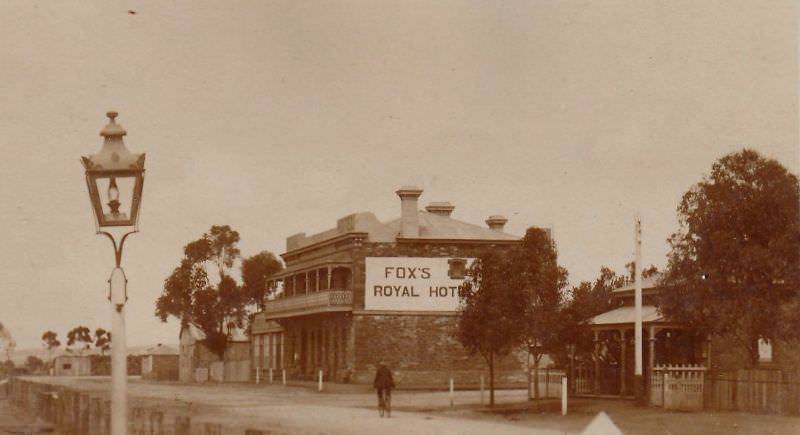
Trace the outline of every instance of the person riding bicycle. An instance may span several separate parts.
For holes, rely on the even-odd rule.
[[[385,405],[384,397],[389,400],[391,399],[391,391],[395,386],[393,379],[391,370],[382,362],[378,366],[373,384],[373,385],[377,393],[379,404],[379,408],[383,408]]]

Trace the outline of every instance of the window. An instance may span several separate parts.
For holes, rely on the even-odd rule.
[[[449,266],[448,275],[451,279],[464,279],[466,275],[466,259],[449,259],[448,262]]]
[[[62,365],[62,369],[65,370],[70,370],[71,368],[71,364],[69,363],[65,363]]]
[[[758,362],[772,362],[773,358],[773,351],[771,343],[766,339],[762,338],[758,340]]]

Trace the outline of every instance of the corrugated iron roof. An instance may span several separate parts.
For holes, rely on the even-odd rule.
[[[624,306],[595,316],[586,322],[592,325],[632,324],[635,323],[635,307],[631,306]],[[656,307],[651,305],[644,305],[642,308],[642,323],[659,322],[665,320],[658,312]]]
[[[168,345],[158,344],[158,345],[150,347],[141,352],[140,355],[178,355],[178,351],[177,348]]]

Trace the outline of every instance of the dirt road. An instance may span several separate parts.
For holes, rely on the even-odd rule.
[[[559,434],[564,432],[543,429],[532,432],[530,428],[511,422],[469,420],[428,411],[449,408],[449,397],[447,392],[394,392],[392,418],[380,418],[375,408],[376,398],[369,389],[351,391],[345,394],[333,392],[318,392],[301,387],[270,385],[195,385],[152,383],[132,379],[129,384],[129,399],[131,407],[157,408],[168,414],[192,416],[192,424],[221,423],[227,432],[242,433],[246,429],[264,429],[277,433],[296,434],[409,434],[518,434],[522,433]],[[30,378],[25,379],[88,391],[100,395],[108,392],[108,378]],[[455,397],[456,404],[480,403],[479,393],[473,392],[459,392]],[[524,400],[525,391],[505,391],[497,393],[499,402]]]

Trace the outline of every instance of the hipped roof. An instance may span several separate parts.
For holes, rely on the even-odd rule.
[[[595,316],[586,322],[591,325],[606,325],[629,324],[635,323],[635,307],[631,306],[623,306]],[[663,322],[664,318],[658,312],[657,308],[652,305],[644,305],[642,308],[642,323],[648,323]]]

